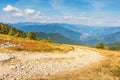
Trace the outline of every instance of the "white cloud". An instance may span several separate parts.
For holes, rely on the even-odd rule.
[[[13,12],[11,11],[20,12],[20,11],[18,8],[14,7],[11,5],[7,5],[4,9],[3,7],[3,11],[8,12]]]
[[[8,12],[8,13],[5,14],[9,16],[6,16],[7,18],[13,18],[14,17],[14,19],[18,20],[18,19],[20,19],[20,18],[24,18],[25,20],[35,20],[36,21],[36,20],[40,20],[40,21],[45,22],[47,18],[47,16],[41,13],[40,11],[37,11],[38,10],[30,9],[30,8],[24,9],[24,10],[18,9],[19,8],[13,7],[12,5],[7,5],[5,8],[3,8],[3,11]],[[31,16],[30,14],[32,14]],[[11,12],[9,13],[9,12]],[[19,17],[19,18],[18,18]]]
[[[39,12],[35,12],[35,14],[33,18],[42,19],[47,18],[45,15],[38,11]]]
[[[20,12],[21,13],[16,13],[12,15],[15,17],[20,17],[24,16],[24,14]]]
[[[35,10],[33,9],[29,9],[29,8],[25,10],[25,13],[28,14],[34,14],[35,12]]]
[[[68,19],[73,18],[73,16],[63,16],[63,18]]]

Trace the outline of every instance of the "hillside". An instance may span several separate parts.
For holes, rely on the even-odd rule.
[[[12,27],[5,24],[2,24],[1,22],[0,27],[0,48],[4,48],[9,49],[21,51],[21,50],[30,51],[38,51],[42,52],[40,51],[47,52],[53,51],[58,52],[66,52],[73,49],[71,46],[65,45],[63,44],[59,45],[61,44],[52,43],[48,41],[44,40],[32,40],[27,37],[28,35],[22,31]]]
[[[5,34],[18,37],[26,37],[26,34],[22,31],[12,27],[5,24],[0,23],[0,34]]]
[[[33,31],[34,32],[38,32],[51,33],[57,33],[70,39],[75,41],[79,41],[81,33],[70,30],[65,28],[61,27],[61,25],[55,24],[42,24],[40,25],[31,25],[23,26],[25,25],[22,26],[21,24],[21,27],[17,27],[16,25],[13,25],[14,27],[21,30],[25,32]]]
[[[79,42],[72,40],[68,38],[57,33],[46,33],[40,32],[36,32],[38,38],[39,37],[41,39],[45,39],[46,40],[50,39],[52,42],[66,44],[81,44]],[[5,24],[1,24],[0,28],[2,29],[0,31],[4,31],[2,32],[1,33],[10,35],[18,37],[27,37],[27,33],[25,33],[22,31],[12,27]],[[33,23],[27,22],[29,23],[20,23],[15,25],[19,26],[19,28],[21,28],[20,25],[23,24],[24,26],[27,25],[33,24]],[[73,35],[72,34],[68,32],[67,34]],[[27,30],[29,29],[23,28],[26,30]],[[35,23],[34,24],[38,24],[39,23]],[[7,33],[3,33],[6,32],[7,31]]]
[[[117,33],[110,34],[106,36],[103,40],[106,44],[118,42],[120,41],[120,32],[115,32]]]
[[[56,53],[63,52],[67,52],[74,49],[72,46],[64,44],[60,44],[52,43],[48,41],[44,40],[33,40],[22,38],[11,36],[0,34],[0,50],[3,49],[4,50],[5,49],[19,51],[25,51],[40,52],[58,52]]]
[[[120,42],[116,42],[108,45],[111,50],[120,50]]]
[[[65,37],[66,36],[63,36],[57,33],[46,33],[40,32],[36,32],[36,35],[41,39],[49,40],[56,43],[65,44],[80,44],[80,43]]]
[[[72,24],[56,23],[37,23],[37,24],[29,22],[24,22],[26,23],[20,23],[12,24],[8,24],[13,26],[14,26],[14,27],[24,31],[26,32],[31,31],[37,32],[52,33],[57,33],[65,37],[78,42],[81,44],[86,45],[94,45],[100,42],[104,42],[104,44],[109,44],[111,43],[120,41],[118,32],[120,32],[120,27],[119,27],[112,26],[114,27],[105,26],[107,27],[103,26],[105,27],[89,26],[82,25]],[[18,25],[20,24],[21,26]]]

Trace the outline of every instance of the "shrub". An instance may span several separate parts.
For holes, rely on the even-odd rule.
[[[105,48],[103,43],[101,42],[99,43],[94,47],[101,49],[104,49]]]

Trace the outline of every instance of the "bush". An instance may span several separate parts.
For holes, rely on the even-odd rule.
[[[37,39],[36,34],[33,32],[28,32],[27,35],[28,40],[29,39],[33,39],[33,40]]]
[[[103,43],[101,42],[99,43],[94,47],[101,49],[104,49],[105,47]]]

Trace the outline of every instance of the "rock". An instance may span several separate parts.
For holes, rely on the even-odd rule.
[[[11,57],[5,54],[0,54],[0,61],[3,61],[10,60]]]

